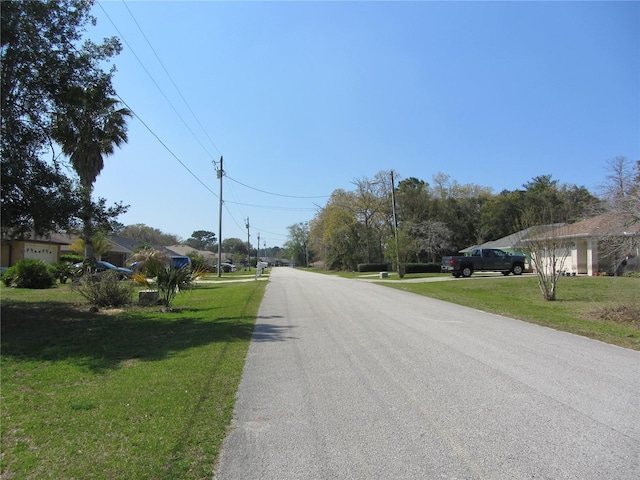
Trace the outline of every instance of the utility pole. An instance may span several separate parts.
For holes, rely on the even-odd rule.
[[[247,265],[249,272],[250,270],[250,230],[249,218],[248,216],[246,220],[247,236],[247,248],[248,254]]]
[[[392,187],[391,191],[392,203],[393,220],[395,239],[396,253],[396,257],[397,269],[400,277],[401,272],[399,260],[399,254],[398,229],[396,213],[395,190],[394,178],[392,169],[390,173],[391,177],[391,187]]]
[[[217,269],[217,277],[221,277],[221,257],[222,249],[221,251],[222,235],[222,219],[223,197],[223,177],[224,173],[223,166],[223,158],[221,155],[220,162],[220,166],[217,172],[217,176],[220,181],[219,208],[218,240],[218,246]]]
[[[256,252],[256,257],[257,263],[259,262],[259,258],[260,242],[260,233],[258,233],[257,240],[258,238]]]

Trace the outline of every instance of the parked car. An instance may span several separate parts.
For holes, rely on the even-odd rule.
[[[107,271],[116,271],[123,278],[130,278],[134,273],[131,269],[122,267],[118,267],[108,262],[100,260],[101,261],[96,261],[95,268],[95,273],[101,273]],[[80,271],[85,268],[85,264],[81,262],[73,265],[75,270]]]
[[[441,269],[444,272],[449,272],[457,278],[461,276],[466,277],[470,277],[474,271],[501,271],[505,276],[511,273],[515,275],[520,275],[524,272],[525,259],[525,255],[507,253],[499,249],[474,249],[470,255],[460,256],[446,256],[442,258]]]
[[[177,267],[179,268],[186,267],[191,268],[191,259],[187,256],[171,256],[170,258],[171,266]]]
[[[220,264],[220,265],[222,272],[228,273],[231,272],[235,272],[237,269],[236,265],[224,262]],[[217,271],[217,264],[213,266],[213,271]]]

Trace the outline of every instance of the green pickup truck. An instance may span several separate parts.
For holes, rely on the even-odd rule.
[[[441,271],[450,273],[457,278],[461,276],[464,277],[470,277],[474,271],[499,271],[506,275],[512,273],[515,275],[520,275],[524,272],[525,259],[524,255],[511,254],[499,249],[473,249],[470,255],[458,256],[446,256],[442,258]]]

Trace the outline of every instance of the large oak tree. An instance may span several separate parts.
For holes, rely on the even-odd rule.
[[[0,87],[0,101],[2,110],[0,151],[2,171],[2,235],[6,238],[20,237],[30,232],[41,234],[72,227],[77,219],[82,197],[68,171],[70,167],[57,157],[51,134],[54,113],[65,110],[72,89],[110,83],[113,70],[106,72],[100,66],[121,50],[120,42],[115,38],[106,39],[100,44],[81,40],[85,28],[95,22],[89,13],[94,2],[83,0],[57,0],[53,1],[0,1],[2,77]],[[123,212],[124,206],[106,210],[100,198],[94,206],[94,213],[103,217]]]

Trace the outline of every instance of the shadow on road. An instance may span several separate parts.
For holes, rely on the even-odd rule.
[[[260,342],[292,340],[299,339],[296,337],[287,335],[287,333],[296,326],[290,326],[278,325],[267,323],[256,323],[256,325],[253,334],[252,341]],[[264,319],[273,318],[283,318],[280,316],[272,317],[260,316],[256,319],[259,322]]]

